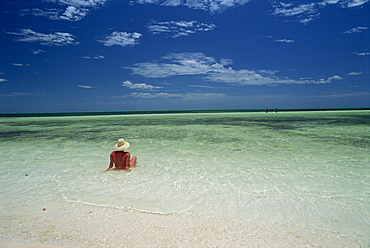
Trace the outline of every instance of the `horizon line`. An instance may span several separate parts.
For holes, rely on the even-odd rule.
[[[82,116],[105,115],[124,115],[147,114],[164,114],[187,113],[206,113],[241,112],[266,112],[266,109],[270,110],[272,112],[278,109],[278,112],[283,112],[306,111],[338,111],[361,110],[370,110],[370,107],[358,107],[354,108],[268,108],[248,109],[197,109],[175,110],[132,110],[110,111],[78,111],[56,112],[34,112],[12,113],[0,113],[0,118],[3,117],[47,117],[70,116]]]

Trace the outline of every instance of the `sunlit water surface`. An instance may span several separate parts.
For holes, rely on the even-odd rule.
[[[319,112],[241,113],[124,115],[110,116],[38,117],[0,118],[1,214],[1,238],[8,241],[29,243],[38,242],[69,247],[249,247],[263,246],[277,247],[281,245],[293,247],[370,247],[370,224],[370,172],[370,111],[324,111]],[[108,166],[110,153],[117,139],[122,137],[131,143],[130,152],[138,157],[139,165],[130,172],[120,171],[100,172]]]

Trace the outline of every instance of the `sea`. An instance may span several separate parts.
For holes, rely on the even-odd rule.
[[[208,111],[96,113],[4,115],[0,117],[0,185],[1,189],[0,218],[1,241],[67,247],[356,247],[370,247],[370,110],[298,111],[226,111]],[[138,165],[130,171],[104,171],[109,165],[109,154],[120,137],[132,145],[127,151],[138,158]]]

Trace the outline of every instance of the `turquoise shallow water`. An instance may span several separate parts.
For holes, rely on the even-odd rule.
[[[2,199],[0,212],[2,220],[1,236],[4,240],[26,242],[41,242],[72,247],[117,247],[147,247],[143,241],[133,243],[129,236],[118,235],[126,224],[139,230],[141,240],[151,240],[150,247],[172,247],[185,247],[190,244],[195,247],[214,246],[227,247],[264,245],[279,247],[276,242],[282,242],[292,247],[310,246],[339,247],[365,247],[369,246],[370,172],[370,111],[321,111],[315,112],[243,113],[199,113],[42,117],[14,117],[0,118],[0,155]],[[131,143],[130,152],[138,157],[140,164],[129,173],[120,171],[100,172],[108,166],[109,155],[116,140],[121,137]],[[108,232],[99,230],[106,225],[114,231]],[[219,232],[227,234],[229,238],[214,235]],[[124,215],[125,222],[114,223]],[[162,236],[154,232],[162,231]],[[90,212],[87,218],[81,217]],[[84,234],[83,230],[91,230]]]

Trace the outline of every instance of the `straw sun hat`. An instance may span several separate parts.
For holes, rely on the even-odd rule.
[[[129,143],[124,141],[124,139],[120,138],[122,139],[119,139],[117,143],[114,147],[115,150],[118,151],[122,151],[127,149],[131,146],[130,145]]]

